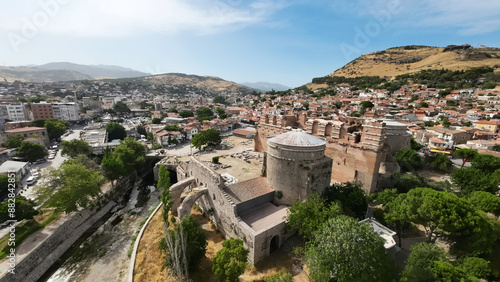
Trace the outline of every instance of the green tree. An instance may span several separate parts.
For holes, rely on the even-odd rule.
[[[417,152],[424,147],[423,146],[423,145],[419,143],[413,138],[411,140],[411,149],[417,151]]]
[[[202,122],[204,120],[210,120],[214,118],[214,114],[212,110],[210,108],[206,107],[202,108],[200,108],[196,110],[196,114],[198,121]]]
[[[224,97],[220,95],[216,95],[213,100],[213,103],[216,104],[225,104],[227,103]]]
[[[310,274],[314,281],[389,281],[395,278],[394,264],[384,248],[384,240],[367,224],[359,224],[355,219],[342,215],[336,217],[330,218],[314,235],[313,239],[306,244],[305,259],[310,270]]]
[[[146,130],[142,124],[141,124],[137,126],[136,129],[138,133],[138,134],[146,136],[147,134]]]
[[[391,189],[390,192],[386,192],[386,196],[388,203],[384,207],[385,214],[383,218],[386,225],[397,233],[398,239],[398,246],[401,247],[402,245],[402,237],[405,236],[408,231],[412,229],[412,225],[405,213],[401,213],[402,206],[397,203],[405,198],[406,194],[402,194],[394,195],[395,189]],[[384,194],[381,198],[383,199]]]
[[[335,203],[329,205],[319,194],[315,193],[308,196],[307,200],[303,202],[294,202],[292,206],[289,209],[287,217],[288,223],[288,228],[294,231],[298,231],[298,234],[308,239],[312,238],[314,232],[316,232],[328,219],[336,216],[342,214],[341,207]]]
[[[199,149],[208,147],[212,147],[216,146],[222,142],[222,140],[220,134],[221,133],[214,129],[209,129],[207,130],[196,134],[192,137],[191,142],[195,148]]]
[[[219,118],[223,119],[227,118],[227,115],[225,111],[223,110],[225,109],[220,108],[216,108],[216,111],[219,117]]]
[[[161,124],[162,119],[160,118],[156,118],[156,117],[152,119],[152,124]]]
[[[67,124],[64,122],[60,120],[56,119],[49,119],[45,121],[44,126],[47,130],[49,139],[59,139],[64,133],[67,129]]]
[[[496,217],[489,216],[481,211],[477,211],[471,214],[470,218],[474,217],[474,220],[471,220],[472,227],[464,232],[449,232],[447,239],[450,243],[450,254],[460,257],[471,256],[481,256],[490,254],[494,249],[500,235],[500,225],[496,219]]]
[[[188,276],[188,270],[194,269],[199,263],[201,259],[205,256],[207,243],[207,238],[204,230],[198,222],[194,219],[193,215],[189,215],[181,220],[180,224],[176,225],[174,229],[168,230],[164,241],[160,242],[160,248],[165,254],[166,264],[177,278],[182,281],[189,281]]]
[[[451,171],[453,167],[453,163],[452,162],[449,158],[448,156],[442,154],[438,154],[434,156],[427,156],[425,160],[429,167],[436,170],[447,171]]]
[[[114,185],[114,181],[118,179],[122,176],[126,176],[126,170],[124,165],[121,159],[113,154],[108,147],[106,149],[101,163],[101,167],[105,176],[112,182],[112,185]]]
[[[115,112],[122,113],[127,113],[131,111],[129,107],[123,102],[119,101],[113,105],[113,109]]]
[[[184,111],[179,112],[179,115],[183,118],[193,117],[194,115],[195,114],[191,111],[187,110],[182,110]]]
[[[472,167],[463,167],[465,168],[456,169],[452,172],[450,176],[454,184],[458,187],[462,194],[466,195],[474,191],[484,191],[494,193],[499,190],[498,189],[499,180],[491,176],[491,174],[485,172],[479,169]]]
[[[171,209],[173,204],[172,197],[170,193],[170,177],[169,172],[166,166],[162,165],[159,169],[157,188],[161,191],[160,199],[163,205],[163,210],[162,214],[164,223],[168,228],[169,222],[169,213]]]
[[[427,183],[425,179],[416,173],[412,173],[410,172],[404,173],[394,172],[391,176],[392,183],[393,187],[397,189],[400,193],[405,193],[412,189],[419,187],[423,187],[427,186]]]
[[[69,213],[78,209],[87,207],[92,203],[93,199],[99,195],[101,191],[100,187],[104,182],[104,178],[99,172],[88,169],[81,163],[70,162],[68,163],[63,163],[59,169],[55,169],[50,172],[45,184],[40,187],[38,191],[39,195],[38,200],[40,204],[44,203],[49,207],[54,207],[59,211]]]
[[[222,243],[223,247],[222,249],[218,251],[212,262],[212,270],[215,275],[218,276],[220,281],[227,282],[235,282],[239,281],[238,278],[244,271],[247,265],[247,257],[249,252],[243,245],[243,240],[234,238],[229,238]]]
[[[5,201],[0,204],[0,223],[9,220],[15,220],[20,221],[24,219],[31,219],[40,213],[36,209],[35,211],[36,203],[32,200],[28,199],[23,196],[16,196],[14,200],[15,204],[15,212],[13,213],[15,217],[10,217],[9,207],[9,201]]]
[[[403,148],[396,152],[396,159],[403,172],[411,171],[419,169],[422,167],[422,162],[420,157],[418,153],[415,151],[411,149],[407,148]]]
[[[500,169],[500,157],[498,157],[490,155],[482,154],[478,154],[472,159],[471,164],[472,167],[481,171],[484,173],[492,173],[497,170]]]
[[[360,113],[363,115],[366,111],[369,108],[373,108],[374,106],[374,104],[370,101],[362,101],[360,104]]]
[[[79,139],[74,139],[70,141],[64,141],[61,143],[62,149],[61,154],[69,156],[71,158],[73,158],[81,154],[85,155],[89,155],[92,151],[90,146],[86,141]]]
[[[26,141],[22,141],[21,145],[18,149],[17,155],[21,157],[24,157],[28,159],[28,161],[33,162],[39,159],[41,159],[47,156],[48,155],[48,151],[47,150],[44,146],[37,143],[34,143]]]
[[[491,275],[491,271],[486,260],[476,257],[468,257],[464,259],[463,260],[458,267],[460,267],[466,273],[470,276],[472,276],[478,278],[486,279]]]
[[[411,252],[407,260],[405,269],[402,274],[401,281],[434,281],[435,277],[432,268],[434,266],[434,262],[439,261],[447,261],[447,256],[444,250],[433,244],[423,242],[415,244],[411,247]]]
[[[391,203],[391,213],[397,214],[398,218],[406,220],[424,227],[426,234],[426,241],[430,243],[435,242],[437,238],[449,236],[451,234],[457,235],[462,234],[468,234],[480,220],[480,216],[476,213],[473,207],[466,201],[449,192],[442,192],[433,190],[429,188],[415,188],[404,194],[400,194],[396,200]]]
[[[434,261],[431,268],[432,273],[435,281],[464,281],[467,277],[466,273],[460,268],[453,266],[450,262],[444,261]]]
[[[419,107],[422,108],[422,107],[425,108],[429,107],[429,104],[423,101],[422,100],[419,104]]]
[[[347,182],[345,183],[340,183],[334,184],[326,189],[325,188],[324,195],[328,200],[330,202],[339,201],[341,204],[343,209],[346,214],[355,216],[360,219],[364,217],[366,213],[368,206],[367,198],[360,182]]]
[[[377,197],[376,198],[378,203],[385,205],[386,205],[393,201],[399,194],[400,193],[396,190],[398,189],[386,189],[382,191],[377,193]]]
[[[0,174],[0,198],[2,198],[8,195],[9,191],[9,183],[12,183],[16,186],[14,187],[18,187],[17,183],[17,179],[13,182],[9,182],[9,175],[7,174]]]
[[[469,203],[477,209],[485,212],[489,212],[495,214],[496,216],[500,216],[500,197],[494,195],[488,192],[480,191],[474,191],[469,194],[466,198]]]
[[[469,162],[475,158],[478,154],[476,150],[470,149],[457,149],[453,154],[454,156],[462,159],[463,161],[461,167],[463,167],[467,161],[468,162]]]
[[[170,131],[177,131],[181,132],[183,130],[176,124],[167,124],[164,128],[165,130]]]
[[[6,141],[3,145],[4,146],[8,148],[18,148],[20,147],[22,142],[24,141],[24,137],[22,136],[9,136]]]
[[[108,135],[108,142],[113,140],[118,139],[122,140],[126,138],[127,134],[125,129],[121,124],[113,122],[109,123],[108,123],[105,128]]]
[[[140,171],[143,167],[145,163],[145,159],[146,153],[145,148],[140,142],[136,141],[131,138],[125,138],[124,140],[120,141],[120,145],[116,146],[114,152],[116,157],[117,157],[122,161],[125,168],[128,173],[132,172],[133,170]]]

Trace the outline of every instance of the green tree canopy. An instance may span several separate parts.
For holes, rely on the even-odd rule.
[[[384,240],[367,224],[360,224],[355,219],[342,215],[336,217],[330,218],[314,235],[313,239],[306,244],[305,259],[310,270],[310,274],[314,281],[389,281],[395,278],[394,264],[384,248]]]
[[[175,228],[168,230],[164,241],[160,245],[160,249],[165,252],[166,265],[169,267],[178,278],[187,280],[188,269],[192,270],[198,265],[201,259],[205,256],[207,243],[207,237],[204,230],[198,222],[194,219],[193,215],[189,215],[181,220],[180,224],[176,225]]]
[[[35,211],[36,203],[32,200],[28,199],[23,196],[16,196],[14,200],[15,204],[15,212],[13,213],[16,217],[10,217],[9,208],[9,201],[5,201],[0,204],[0,223],[9,220],[15,220],[20,221],[24,219],[31,219],[40,213],[36,209]]]
[[[161,124],[162,118],[158,118],[157,117],[153,118],[151,122],[153,123],[151,124]]]
[[[74,139],[70,141],[64,141],[61,143],[62,149],[61,153],[62,155],[66,155],[72,158],[76,157],[76,156],[81,154],[85,155],[89,155],[92,151],[90,146],[86,141],[79,139]]]
[[[448,156],[442,154],[438,154],[434,156],[427,156],[425,160],[425,161],[429,167],[436,170],[445,171],[451,171],[453,168],[453,164],[451,160],[450,160]]]
[[[435,242],[437,238],[449,236],[451,234],[469,234],[476,224],[480,221],[480,217],[475,211],[473,207],[465,200],[449,192],[442,192],[433,190],[429,188],[416,188],[411,190],[406,194],[401,194],[391,203],[391,213],[401,219],[409,221],[423,226],[426,232],[426,241],[430,243]]]
[[[214,129],[209,129],[207,130],[196,134],[192,137],[191,142],[195,148],[200,149],[208,147],[213,147],[219,145],[222,141],[220,134],[221,133]]]
[[[105,176],[113,183],[113,182],[121,177],[126,175],[126,170],[124,165],[121,159],[114,154],[107,148],[104,153],[104,155],[101,163],[101,167]]]
[[[165,130],[170,131],[177,131],[181,132],[183,130],[176,124],[167,124],[164,128]]]
[[[16,148],[20,147],[22,142],[24,141],[24,137],[22,136],[9,136],[6,141],[3,145],[4,146],[8,148]]]
[[[113,122],[109,123],[108,123],[105,128],[107,132],[108,136],[108,141],[111,141],[115,139],[119,139],[122,140],[126,138],[127,134],[125,129],[121,124]]]
[[[374,104],[370,101],[362,101],[360,104],[360,113],[363,114],[365,113],[368,108],[373,108],[374,106]]]
[[[341,207],[335,203],[329,205],[319,194],[315,193],[308,196],[307,200],[303,202],[295,202],[289,209],[287,217],[288,223],[288,228],[294,231],[298,231],[299,235],[303,236],[308,239],[312,238],[314,232],[320,229],[321,225],[325,223],[330,218],[342,214]]]
[[[122,113],[127,113],[131,111],[129,107],[124,102],[120,101],[113,105],[113,109],[115,112]]]
[[[491,174],[481,170],[474,167],[464,167],[453,171],[450,176],[454,184],[458,187],[462,194],[466,195],[474,191],[484,191],[494,193],[499,190],[498,189],[499,180]]]
[[[227,103],[225,98],[224,97],[220,95],[216,95],[213,100],[213,103],[220,104],[225,104]]]
[[[447,261],[447,256],[444,250],[433,244],[423,242],[415,244],[411,248],[411,252],[407,260],[406,266],[402,274],[401,281],[434,281],[435,277],[432,269],[435,261]]]
[[[146,136],[147,134],[147,133],[143,125],[141,124],[137,126],[136,129],[138,133],[138,134]]]
[[[366,213],[368,206],[366,195],[364,191],[360,182],[347,182],[345,183],[341,183],[335,184],[329,187],[324,191],[324,195],[329,202],[339,201],[341,204],[343,209],[346,214],[355,216],[360,219],[364,217]]]
[[[49,207],[54,207],[58,210],[68,213],[76,210],[80,207],[87,207],[92,203],[93,199],[99,195],[101,191],[100,187],[104,182],[104,177],[98,172],[87,168],[81,163],[70,162],[68,163],[63,163],[59,169],[55,169],[51,171],[45,184],[40,187],[38,192],[40,195],[38,199],[39,203],[44,203]]]
[[[125,138],[124,140],[120,141],[120,145],[116,146],[114,152],[116,157],[120,159],[125,167],[126,171],[130,173],[130,172],[134,170],[140,171],[143,167],[145,163],[145,159],[146,151],[144,146],[140,142],[136,141],[131,138]]]
[[[187,110],[182,110],[184,111],[179,112],[179,115],[183,118],[193,117],[194,115],[195,114],[191,111]]]
[[[397,189],[400,193],[405,193],[412,189],[419,187],[423,187],[428,186],[425,184],[427,184],[425,179],[419,175],[413,172],[409,172],[405,173],[394,172],[391,176],[391,179],[393,187]]]
[[[222,243],[223,247],[222,249],[218,251],[212,262],[212,270],[215,275],[218,276],[220,281],[227,282],[235,282],[239,281],[238,277],[243,273],[247,265],[247,257],[249,252],[243,245],[243,240],[234,238],[229,238]]]
[[[171,187],[169,171],[166,166],[162,165],[159,169],[157,188],[161,191],[160,199],[163,205],[163,210],[162,214],[164,223],[168,228],[169,222],[169,213],[173,204],[172,197],[170,193],[170,185]]]
[[[219,117],[219,118],[223,119],[227,118],[227,115],[224,109],[220,108],[216,108],[216,111]]]
[[[413,138],[411,140],[411,149],[417,151],[418,151],[423,148],[423,145],[419,143]]]
[[[496,216],[500,216],[500,197],[499,197],[488,192],[480,191],[474,191],[469,194],[466,198],[467,201],[477,209],[485,212],[489,212],[495,214]]]
[[[41,159],[47,156],[48,152],[45,146],[39,144],[26,141],[22,141],[21,145],[18,149],[17,155],[21,157],[24,157],[28,159],[28,161],[33,162],[39,159]]]
[[[214,114],[212,110],[210,108],[206,107],[202,108],[200,108],[196,110],[196,115],[198,120],[201,122],[204,120],[210,120],[214,118]]]
[[[64,133],[67,129],[67,124],[61,120],[57,119],[49,119],[44,122],[44,126],[47,130],[49,139],[59,139]]]
[[[453,154],[454,156],[462,159],[463,161],[461,167],[463,167],[467,161],[468,162],[469,162],[475,158],[478,154],[476,150],[470,149],[457,149]]]
[[[411,171],[419,169],[422,167],[422,162],[420,157],[418,153],[415,151],[411,149],[407,148],[403,148],[396,152],[396,159],[403,172]]]
[[[491,275],[491,271],[488,265],[488,263],[485,259],[476,257],[468,257],[464,259],[463,260],[459,266],[462,270],[470,276],[472,276],[478,278],[486,279]]]
[[[483,154],[479,154],[473,158],[471,162],[472,167],[481,171],[484,173],[492,173],[497,170],[500,169],[500,157],[498,157],[490,155]]]

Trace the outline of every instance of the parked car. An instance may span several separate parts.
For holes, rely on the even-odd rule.
[[[36,178],[34,176],[30,176],[26,181],[26,184],[29,186],[34,185],[36,182]]]
[[[45,163],[47,160],[44,158],[40,159],[39,159],[32,163],[34,164],[38,164]]]
[[[55,158],[55,154],[50,154],[48,157],[49,160],[51,160]]]

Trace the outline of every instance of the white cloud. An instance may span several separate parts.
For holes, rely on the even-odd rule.
[[[80,36],[115,36],[119,37],[140,34],[147,32],[170,33],[192,32],[204,34],[245,27],[267,21],[273,13],[286,6],[285,1],[281,0],[259,0],[255,1],[231,0],[144,0],[140,1],[124,0],[87,0],[83,1],[71,0],[47,0],[31,1],[29,5],[24,1],[8,1],[3,0],[5,9],[0,10],[0,30],[9,31],[21,31],[25,24],[25,18],[33,23],[35,15],[48,14],[39,3],[53,3],[57,6],[49,16],[48,23],[38,27],[41,31]]]

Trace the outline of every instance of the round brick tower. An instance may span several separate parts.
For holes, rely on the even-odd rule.
[[[308,195],[315,192],[322,193],[326,187],[330,184],[332,165],[332,160],[324,155],[326,144],[325,140],[313,136],[302,131],[290,131],[269,139],[267,143],[268,147],[266,159],[266,175],[269,183],[275,191],[275,203],[280,204],[292,205],[294,201],[302,201],[306,199]]]

